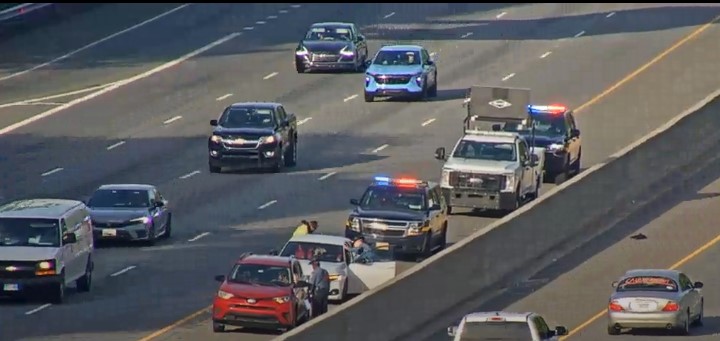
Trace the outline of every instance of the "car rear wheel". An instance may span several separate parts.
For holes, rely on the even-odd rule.
[[[210,173],[220,173],[222,172],[222,168],[218,166],[214,166],[211,164],[209,164],[208,168]]]
[[[573,175],[576,175],[580,173],[581,169],[581,162],[582,150],[580,149],[578,153],[578,155],[577,159],[572,165],[572,169],[571,171]]]
[[[212,325],[213,331],[213,332],[217,333],[221,333],[225,331],[225,325],[215,322],[214,321]]]
[[[172,229],[172,214],[168,214],[168,217],[165,229],[165,232],[163,237],[167,239],[171,237]]]
[[[693,320],[693,325],[696,326],[701,326],[703,325],[704,313],[704,300],[701,300],[700,306],[700,310],[698,316],[694,322]]]
[[[690,331],[690,321],[691,315],[690,317],[690,313],[688,310],[686,318],[683,324],[677,328],[677,334],[682,336],[689,335]]]
[[[297,161],[297,143],[295,139],[287,151],[287,155],[285,157],[285,166],[290,167],[292,167],[296,165]]]
[[[78,292],[89,292],[91,288],[92,280],[92,271],[93,265],[91,257],[88,257],[88,259],[85,272],[83,276],[76,280],[76,287]]]
[[[300,74],[305,73],[306,69],[305,69],[304,65],[303,65],[296,63],[296,65],[295,65],[297,73]]]
[[[620,329],[613,326],[609,326],[608,325],[607,330],[608,335],[618,335],[622,332],[621,331]]]
[[[428,94],[429,97],[436,97],[437,95],[437,74],[435,74],[435,78],[434,76],[435,81],[429,91]]]

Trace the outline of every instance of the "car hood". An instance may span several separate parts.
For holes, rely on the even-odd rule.
[[[329,275],[344,275],[346,267],[344,263],[320,262],[320,263],[320,267],[328,271]],[[309,276],[313,271],[312,267],[309,263],[309,261],[304,260],[299,262],[300,264],[304,275]]]
[[[423,70],[420,65],[379,65],[373,64],[367,69],[366,73],[373,75],[412,75],[421,73]]]
[[[352,43],[345,41],[306,41],[301,41],[301,45],[305,47],[308,51],[316,53],[326,53],[335,54],[339,53],[342,49],[347,47],[348,49],[352,49]]]
[[[274,130],[270,128],[253,128],[249,127],[243,128],[229,128],[219,127],[214,130],[214,134],[219,135],[226,137],[236,138],[241,137],[245,139],[256,139],[260,137],[266,136],[270,136],[274,134]]]
[[[149,215],[149,211],[147,208],[143,209],[137,208],[98,208],[96,209],[90,209],[90,215],[92,220],[98,222],[125,222],[129,220],[147,216]]]
[[[242,298],[265,299],[270,299],[276,297],[280,297],[290,295],[292,287],[279,287],[255,285],[236,283],[225,282],[220,289],[221,290]]]
[[[678,292],[669,292],[647,291],[627,291],[625,292],[615,292],[611,295],[611,299],[634,298],[638,297],[649,298],[657,298],[664,299],[673,300],[678,298],[679,294]]]
[[[58,247],[39,247],[17,246],[0,246],[0,259],[10,261],[38,261],[55,259],[59,249]]]
[[[562,137],[551,137],[547,136],[535,135],[534,141],[531,134],[527,133],[525,134],[520,134],[527,140],[528,144],[533,145],[533,141],[535,147],[545,148],[552,144],[564,144],[564,141]]]
[[[376,209],[363,209],[359,207],[355,209],[355,213],[358,217],[365,218],[373,218],[393,220],[408,221],[421,221],[425,219],[425,213],[421,212],[405,211],[392,211]]]
[[[517,162],[505,161],[483,160],[460,158],[453,157],[447,160],[443,167],[444,169],[449,170],[464,171],[481,173],[501,175],[513,173],[517,166]]]

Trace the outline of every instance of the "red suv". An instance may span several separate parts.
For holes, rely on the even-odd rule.
[[[214,332],[224,332],[226,325],[242,327],[288,330],[310,319],[310,311],[306,304],[308,283],[304,281],[301,267],[297,260],[291,257],[286,257],[263,255],[243,254],[227,276],[219,275],[214,278],[222,283],[214,299],[212,314]]]

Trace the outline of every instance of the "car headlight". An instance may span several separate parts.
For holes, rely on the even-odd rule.
[[[212,135],[210,139],[212,142],[216,143],[220,143],[222,141],[222,137],[218,135]]]
[[[56,275],[55,261],[53,260],[44,260],[46,261],[41,261],[36,264],[36,268],[35,272],[36,276]]]
[[[415,80],[418,85],[421,86],[423,82],[423,75],[424,74],[420,73],[414,76]]]
[[[273,135],[269,136],[266,136],[262,137],[259,139],[261,144],[266,144],[273,143],[277,140],[275,136]]]
[[[547,149],[552,152],[555,152],[563,150],[566,147],[562,144],[556,143],[552,143],[554,144],[550,144]]]
[[[515,175],[513,174],[509,174],[505,175],[505,180],[506,178],[504,189],[503,187],[503,191],[510,192],[514,191],[515,189]]]
[[[452,170],[447,169],[443,169],[441,175],[441,186],[444,187],[449,187],[449,179],[451,171]]]
[[[332,281],[339,281],[341,280],[343,276],[339,274],[331,274],[333,275],[329,275],[329,280]]]
[[[426,222],[412,222],[408,224],[408,228],[407,233],[408,236],[413,236],[420,235],[424,233],[423,228],[429,226],[429,221],[424,221]]]
[[[280,304],[289,302],[291,298],[289,297],[291,296],[284,296],[280,297],[276,297],[272,299],[275,301],[275,302]]]
[[[130,222],[133,223],[138,223],[147,224],[152,220],[148,217],[138,217],[140,218],[131,219]]]
[[[222,299],[229,299],[234,297],[234,295],[230,293],[220,290],[218,290],[217,294],[217,298],[218,297]]]
[[[350,229],[355,231],[360,232],[360,221],[358,218],[354,217],[350,219],[349,218],[348,226]]]
[[[347,46],[340,50],[340,54],[343,56],[351,57],[355,54],[351,46]]]
[[[304,46],[299,46],[295,53],[298,56],[304,56],[310,53],[309,52]]]

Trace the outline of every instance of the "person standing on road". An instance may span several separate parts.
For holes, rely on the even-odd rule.
[[[320,267],[320,262],[318,258],[315,257],[310,260],[313,270],[310,276],[310,280],[312,296],[312,313],[313,317],[317,317],[327,312],[328,307],[329,287],[330,282],[329,277],[329,273],[324,269]]]

